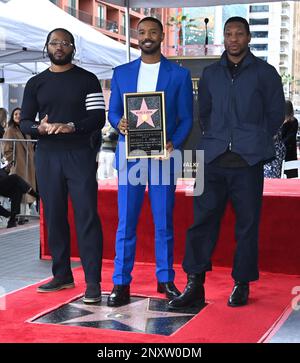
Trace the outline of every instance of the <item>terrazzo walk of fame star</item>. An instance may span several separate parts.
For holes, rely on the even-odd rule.
[[[96,304],[83,304],[82,297],[60,307],[34,320],[33,323],[53,324],[57,324],[69,326],[80,326],[101,329],[108,329],[122,331],[141,333],[154,334],[168,336],[174,333],[203,309],[203,307],[199,308],[189,308],[178,311],[168,311],[168,301],[164,299],[137,297],[131,297],[129,304],[119,307],[107,307],[107,301],[108,295],[102,295],[102,301]]]

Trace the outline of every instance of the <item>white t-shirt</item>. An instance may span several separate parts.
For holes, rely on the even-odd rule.
[[[160,65],[160,62],[152,64],[148,64],[141,61],[141,63],[139,71],[137,87],[137,92],[154,92],[156,89],[157,82]]]

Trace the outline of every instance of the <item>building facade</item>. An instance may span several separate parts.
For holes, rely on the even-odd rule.
[[[225,21],[232,16],[240,16],[244,17],[249,21],[252,38],[250,45],[252,52],[258,57],[270,63],[275,67],[282,77],[284,86],[285,96],[293,100],[295,104],[300,106],[299,96],[300,92],[300,51],[299,47],[300,41],[300,2],[288,1],[269,2],[237,5],[233,5],[199,8],[188,8],[183,11],[188,11],[191,18],[196,18],[197,26],[204,28],[203,19],[207,16],[210,24],[208,40],[214,50],[214,54],[220,54],[223,49],[223,29]],[[201,45],[203,40],[199,37],[198,49],[201,56]],[[188,53],[188,49],[191,45],[186,40],[185,45],[186,49],[184,53]]]
[[[242,16],[248,19],[252,36],[250,46],[254,54],[273,65],[278,71],[282,75],[286,97],[292,99],[300,109],[300,3],[291,1],[271,2],[237,5],[217,6],[213,7],[164,9],[138,8],[130,9],[130,40],[132,48],[138,46],[136,27],[140,19],[146,16],[154,16],[161,20],[164,26],[165,38],[163,45],[163,53],[167,56],[204,56],[205,26],[204,19],[209,18],[208,31],[209,53],[215,55],[220,54],[223,50],[223,30],[224,22],[232,15]],[[117,41],[125,43],[126,39],[125,32],[125,10],[121,7],[97,0],[50,0],[65,11]]]
[[[124,43],[126,42],[125,23],[125,8],[102,1],[96,0],[50,0],[55,4],[71,15],[92,26],[97,30],[117,41]],[[130,11],[130,40],[132,48],[138,46],[136,27],[140,19],[146,16],[154,16],[163,21],[164,9],[138,8],[132,8]]]
[[[292,74],[293,76],[291,89],[292,91],[292,98],[296,109],[300,112],[300,2],[295,2],[294,7],[294,23],[293,46],[293,51]]]

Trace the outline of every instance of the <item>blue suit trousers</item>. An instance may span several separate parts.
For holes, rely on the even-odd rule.
[[[159,282],[166,282],[174,280],[173,259],[174,241],[173,224],[173,214],[176,183],[173,175],[163,170],[163,165],[164,161],[152,160],[144,161],[144,168],[140,166],[139,161],[131,162],[127,162],[125,167],[119,171],[118,202],[118,212],[119,220],[116,238],[116,254],[114,262],[115,266],[113,277],[113,281],[115,285],[129,285],[132,279],[131,274],[134,263],[136,247],[136,229],[143,202],[146,185],[148,182],[148,191],[155,228],[156,277]]]

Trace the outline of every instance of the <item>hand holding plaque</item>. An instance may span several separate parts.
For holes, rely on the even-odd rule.
[[[128,93],[124,94],[124,103],[125,117],[128,121],[128,126],[126,138],[126,159],[147,158],[155,158],[160,157],[164,158],[167,156],[166,147],[165,113],[164,92],[147,92],[143,93]]]
[[[123,117],[125,116],[123,116],[120,121],[118,125],[118,128],[121,134],[126,135],[127,135],[128,123],[128,121]]]

